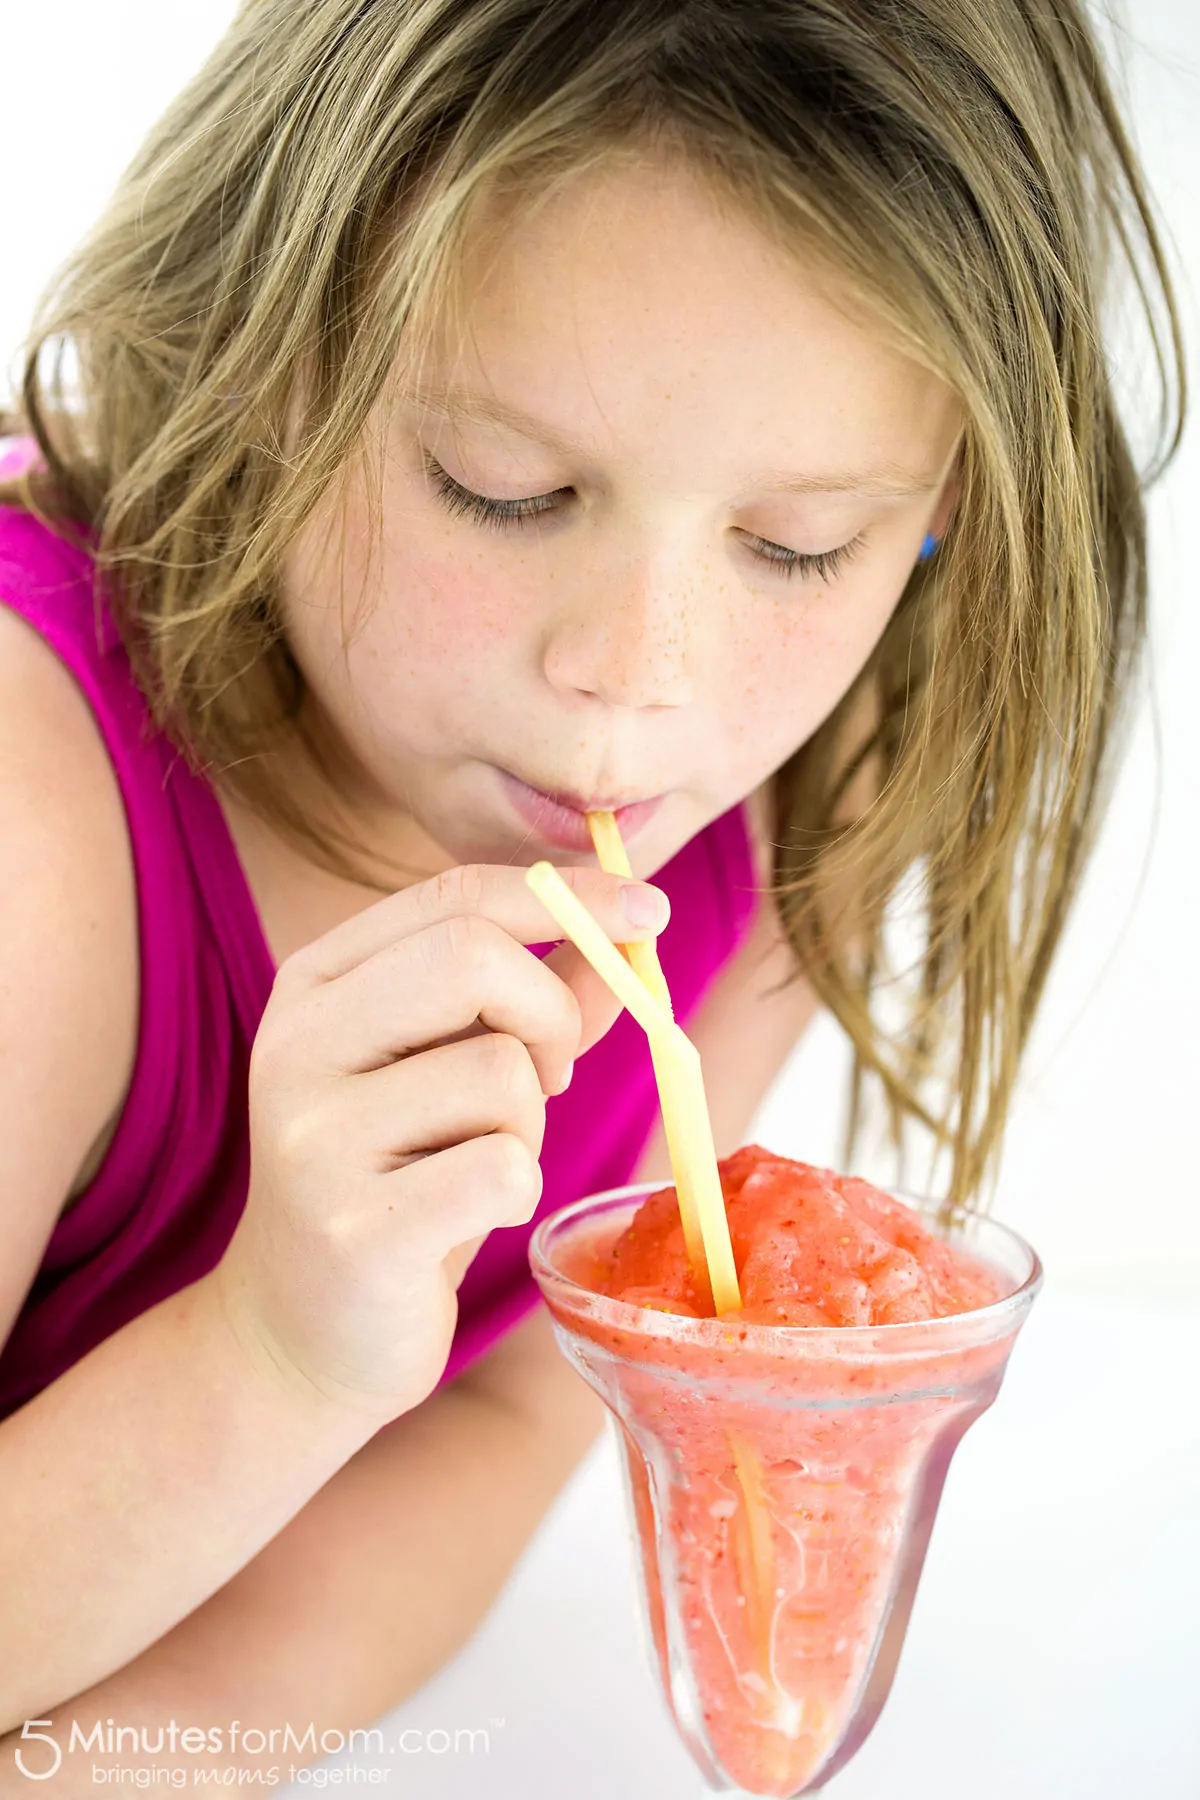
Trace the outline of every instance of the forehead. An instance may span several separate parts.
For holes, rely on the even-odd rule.
[[[528,414],[610,454],[634,454],[650,432],[659,447],[677,430],[680,447],[716,436],[732,456],[757,445],[756,460],[813,476],[866,463],[902,481],[946,460],[962,423],[955,398],[945,384],[898,350],[831,272],[800,246],[783,246],[682,164],[621,158],[563,180],[540,204],[496,203],[477,217],[461,258],[456,315],[462,329],[436,332],[419,391],[453,408],[456,392],[483,404],[455,408],[462,419],[488,414],[498,430],[516,413]]]

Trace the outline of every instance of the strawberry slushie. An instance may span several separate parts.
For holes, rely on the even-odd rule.
[[[688,1267],[674,1188],[619,1189],[569,1206],[541,1224],[531,1243],[531,1262],[567,1356],[608,1404],[618,1429],[638,1539],[649,1630],[666,1697],[683,1738],[713,1787],[775,1797],[815,1793],[867,1737],[890,1687],[946,1470],[961,1435],[995,1397],[1012,1344],[1041,1281],[1038,1259],[1016,1235],[975,1214],[943,1231],[932,1216],[865,1183],[777,1156],[752,1144],[719,1164],[743,1307],[714,1318],[707,1283]]]

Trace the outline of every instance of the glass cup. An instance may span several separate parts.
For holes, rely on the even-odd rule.
[[[645,1620],[665,1696],[679,1732],[712,1790],[778,1798],[816,1794],[866,1739],[890,1690],[949,1461],[965,1430],[995,1399],[1015,1339],[1043,1279],[1038,1257],[1014,1232],[976,1213],[966,1213],[947,1231],[930,1203],[909,1200],[936,1235],[982,1259],[1012,1287],[1006,1298],[973,1311],[914,1323],[845,1327],[760,1326],[725,1318],[694,1319],[610,1299],[592,1290],[602,1256],[660,1182],[610,1190],[561,1209],[540,1224],[530,1242],[530,1262],[566,1356],[607,1404],[618,1437],[639,1549]]]

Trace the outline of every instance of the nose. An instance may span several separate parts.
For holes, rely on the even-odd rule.
[[[703,614],[694,582],[682,579],[678,564],[656,570],[649,561],[640,561],[610,581],[590,583],[554,625],[547,639],[543,664],[546,677],[555,688],[595,696],[609,706],[622,708],[681,707],[693,702]]]

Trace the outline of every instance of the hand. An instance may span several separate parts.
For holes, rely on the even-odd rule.
[[[247,1204],[224,1255],[209,1277],[244,1348],[275,1375],[345,1405],[391,1419],[429,1395],[446,1364],[456,1318],[458,1281],[483,1237],[495,1227],[529,1222],[539,1202],[546,1096],[563,1091],[573,1061],[611,1028],[621,1005],[569,942],[541,961],[524,947],[562,934],[517,867],[471,864],[389,896],[290,957],[280,968],[253,1047],[249,1082],[251,1174]],[[651,939],[667,921],[669,906],[661,891],[598,870],[564,868],[562,876],[614,940]],[[653,925],[633,923],[622,901],[627,889],[658,895],[663,913]]]

